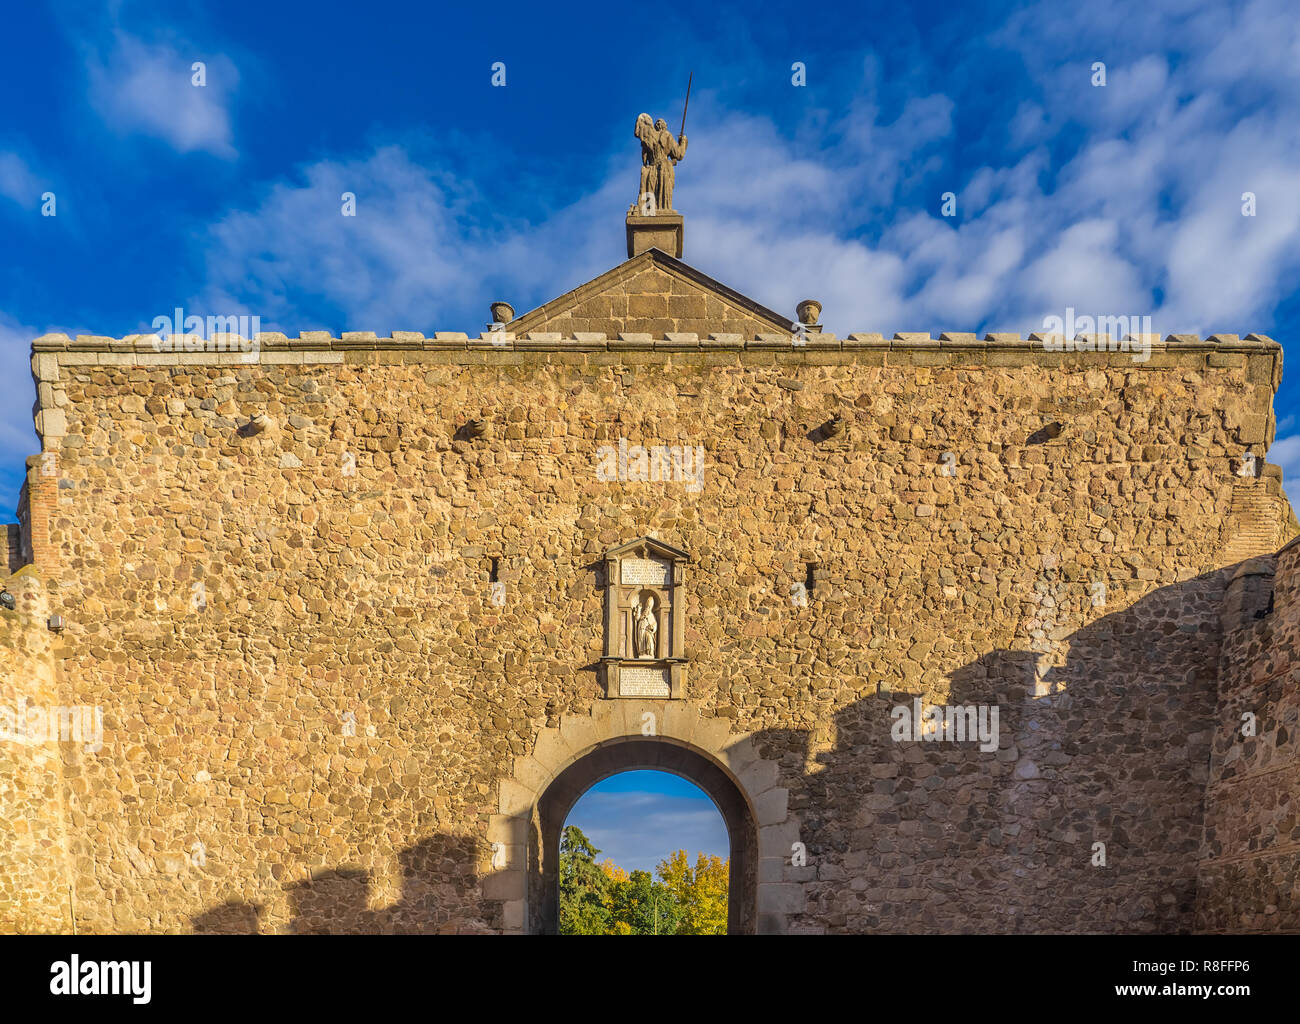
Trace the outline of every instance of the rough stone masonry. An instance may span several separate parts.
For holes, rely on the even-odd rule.
[[[17,606],[0,612],[0,849],[0,929],[29,932],[541,931],[553,926],[551,833],[569,798],[605,770],[671,765],[705,786],[733,825],[733,929],[798,932],[1131,932],[1300,930],[1300,764],[1297,760],[1300,546],[1276,468],[1266,464],[1282,348],[1261,335],[1155,338],[1143,363],[1120,351],[1047,351],[1043,337],[795,333],[790,322],[652,247],[582,288],[484,335],[260,334],[252,350],[159,349],[149,337],[41,337],[32,344],[41,452],[30,460],[5,583]],[[636,541],[678,554],[681,691],[662,700],[613,696],[605,685],[607,552]],[[989,706],[999,711],[997,744],[893,737],[894,708]],[[704,450],[697,482],[601,472],[600,449],[621,445]],[[20,733],[31,708],[102,708],[103,746]]]

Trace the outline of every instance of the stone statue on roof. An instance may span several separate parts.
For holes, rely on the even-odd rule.
[[[675,212],[672,205],[675,176],[674,165],[683,158],[689,141],[683,133],[674,137],[663,118],[653,122],[649,114],[641,113],[637,119],[634,134],[641,141],[642,161],[638,198],[630,211],[646,216]]]

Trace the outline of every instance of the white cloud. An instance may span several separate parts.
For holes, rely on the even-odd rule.
[[[639,869],[653,872],[658,863],[679,849],[685,849],[692,864],[699,852],[728,858],[729,840],[720,811],[703,794],[695,798],[645,791],[604,792],[593,789],[582,796],[571,811],[566,823],[580,828],[601,852],[597,860],[611,859],[627,871]]]
[[[1143,311],[1150,308],[1150,294],[1140,286],[1138,269],[1118,251],[1120,228],[1113,220],[1092,219],[1076,222],[1063,230],[1054,246],[1021,271],[1022,300],[1031,305],[1037,303],[1044,312],[1035,321],[1021,326],[1042,330],[1041,316],[1051,313],[1063,316],[1066,306],[1074,307],[1081,314],[1114,314]]]
[[[1038,4],[1015,15],[993,41],[1016,49],[1041,89],[1056,121],[1084,126],[1083,146],[1059,174],[1050,198],[1031,195],[1034,222],[1061,232],[1063,211],[1071,222],[1100,217],[1118,225],[1107,260],[1122,259],[1133,266],[1132,284],[1150,295],[1155,328],[1164,333],[1268,330],[1278,301],[1290,291],[1300,259],[1300,205],[1292,170],[1300,159],[1300,140],[1291,129],[1300,95],[1300,30],[1288,0],[1263,0],[1232,7],[1171,2],[1140,5],[1101,0],[1072,8]],[[1093,46],[1108,65],[1108,85],[1101,89],[1090,86],[1088,62],[1053,65],[1051,56]],[[1258,217],[1241,216],[1241,194],[1250,190],[1258,196]],[[1105,35],[1107,25],[1125,25],[1122,36]]]
[[[39,179],[33,174],[24,160],[14,153],[8,152],[0,152],[0,195],[24,206],[34,207],[39,204],[42,188]]]
[[[239,81],[234,63],[223,54],[207,54],[194,47],[179,48],[165,43],[148,44],[118,29],[113,34],[114,44],[105,57],[92,52],[87,59],[91,103],[110,126],[123,133],[139,133],[160,138],[182,153],[205,151],[227,159],[236,157],[227,105]],[[192,85],[192,66],[197,60],[206,63],[206,85]]]
[[[1283,471],[1283,485],[1293,509],[1300,515],[1300,434],[1294,434],[1289,436],[1276,438],[1267,455],[1267,461],[1281,467]]]
[[[1300,199],[1284,182],[1292,143],[1274,143],[1275,125],[1242,123],[1220,148],[1250,155],[1247,165],[1210,144],[1215,128],[1169,123],[1143,137],[1093,140],[1061,169],[1050,195],[1041,185],[1044,155],[1031,151],[1009,166],[980,168],[959,196],[960,217],[942,218],[937,193],[930,209],[895,208],[891,217],[870,210],[898,187],[894,169],[925,164],[925,150],[945,122],[946,98],[930,97],[907,108],[915,133],[863,127],[815,152],[783,136],[766,119],[735,113],[702,124],[678,173],[677,206],[687,215],[687,258],[692,264],[781,312],[807,296],[822,300],[829,329],[848,331],[1040,329],[1043,317],[1072,305],[1082,313],[1117,315],[1150,313],[1159,332],[1266,330],[1279,297],[1291,285],[1284,268],[1300,260]],[[635,157],[619,154],[600,189],[532,223],[481,230],[469,214],[471,187],[439,166],[422,167],[400,146],[385,146],[366,159],[320,162],[303,170],[299,183],[275,185],[255,209],[232,212],[214,227],[208,251],[211,280],[223,300],[255,304],[288,319],[311,297],[329,300],[356,329],[385,330],[392,321],[441,329],[476,328],[492,282],[543,301],[616,263]],[[1261,216],[1241,218],[1239,195],[1247,178],[1260,192]],[[337,215],[342,190],[358,193],[359,217]],[[453,322],[472,292],[475,323]],[[1182,210],[1160,213],[1164,195],[1182,195]],[[884,226],[874,244],[858,237],[874,220]],[[858,149],[868,135],[875,149],[864,162]],[[1210,159],[1188,160],[1187,153],[1210,153]]]
[[[207,312],[256,314],[293,332],[317,327],[372,330],[448,328],[437,322],[440,307],[478,289],[478,283],[491,273],[491,260],[502,258],[491,236],[476,241],[457,211],[470,197],[455,181],[413,163],[402,148],[388,145],[364,160],[319,162],[305,169],[300,182],[275,184],[255,210],[232,212],[212,227],[208,244],[208,285],[201,301]],[[340,309],[344,324],[302,323],[300,309],[325,307]],[[343,216],[344,192],[355,196],[355,216]],[[480,301],[486,321],[488,297]]]

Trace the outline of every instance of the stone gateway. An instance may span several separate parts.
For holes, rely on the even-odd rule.
[[[0,743],[0,930],[34,932],[553,932],[559,837],[566,813],[593,782],[634,767],[673,771],[700,785],[721,810],[730,838],[732,932],[1300,931],[1296,652],[1300,647],[1300,532],[1268,453],[1282,348],[1264,335],[1142,338],[1150,357],[1003,334],[830,334],[807,299],[794,322],[682,262],[680,225],[630,212],[628,261],[523,316],[497,302],[492,333],[262,333],[240,345],[158,348],[155,338],[46,335],[31,343],[37,432],[2,582],[15,608],[0,608],[0,707],[47,722],[61,708],[96,709],[96,743],[10,730]],[[600,472],[602,448],[698,450],[709,470],[691,477]]]

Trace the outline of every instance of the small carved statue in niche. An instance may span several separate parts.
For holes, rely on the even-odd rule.
[[[633,635],[635,657],[652,659],[657,657],[657,633],[658,627],[655,612],[655,597],[647,592],[634,612]]]

